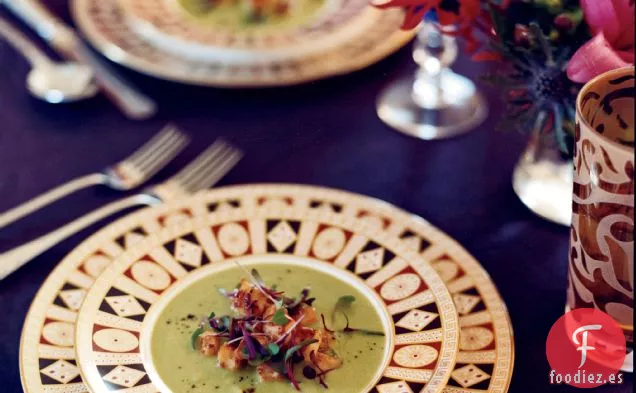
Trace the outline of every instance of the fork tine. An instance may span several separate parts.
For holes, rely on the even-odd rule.
[[[194,193],[209,188],[215,184],[229,172],[241,159],[243,155],[241,152],[235,151],[224,161],[219,165],[215,167],[213,171],[210,172],[208,176],[202,179],[196,183],[190,185],[189,189],[191,193]]]
[[[206,162],[212,159],[222,152],[225,148],[226,144],[224,140],[220,139],[216,141],[203,152],[198,155],[195,159],[184,168],[172,177],[170,180],[174,180],[180,183],[184,183],[185,182],[194,175],[204,166]]]
[[[168,138],[176,133],[179,133],[178,129],[172,124],[168,124],[143,145],[140,147],[128,157],[124,160],[136,164],[143,161],[148,154],[153,152],[157,146],[163,144],[166,138]]]
[[[209,172],[215,168],[223,163],[232,154],[233,148],[227,148],[218,154],[214,156],[209,158],[206,162],[204,162],[196,172],[192,172],[187,178],[181,179],[182,187],[189,188],[194,185],[198,182],[203,178],[207,176]]]
[[[178,135],[169,139],[163,145],[158,147],[156,151],[143,162],[138,164],[138,168],[141,172],[150,173],[159,169],[180,152],[187,143],[187,139]]]
[[[202,176],[205,172],[205,170],[216,163],[221,159],[227,154],[228,149],[226,145],[222,145],[210,152],[205,153],[202,157],[202,159],[197,166],[192,168],[188,173],[185,173],[183,177],[179,178],[179,182],[183,184],[188,184],[197,178]]]
[[[171,133],[159,141],[150,149],[141,156],[134,161],[134,165],[140,168],[146,166],[162,155],[164,151],[171,147],[172,145],[185,138],[179,133]]]

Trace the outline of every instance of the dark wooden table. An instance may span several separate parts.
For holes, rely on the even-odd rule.
[[[125,156],[169,121],[173,121],[191,134],[195,143],[158,177],[167,177],[220,135],[226,137],[246,151],[246,157],[221,183],[228,184],[267,182],[304,183],[339,188],[380,198],[428,219],[463,244],[487,269],[508,305],[515,333],[516,361],[510,392],[576,392],[575,388],[549,385],[544,343],[551,325],[562,315],[565,298],[568,230],[533,216],[518,200],[511,187],[511,171],[524,145],[526,137],[514,131],[504,133],[493,131],[502,107],[496,91],[483,88],[492,109],[488,121],[467,135],[446,141],[424,142],[398,134],[383,124],[375,114],[375,100],[382,88],[394,79],[411,74],[414,68],[408,47],[376,65],[354,74],[291,88],[237,91],[199,88],[163,82],[124,70],[126,75],[160,103],[161,112],[154,119],[140,123],[127,120],[102,97],[74,105],[50,106],[30,98],[23,86],[28,65],[7,44],[0,42],[0,212],[73,177],[95,171]],[[58,261],[106,221],[56,246],[0,283],[0,392],[21,392],[18,361],[20,330],[32,297]],[[98,189],[83,191],[0,232],[0,250],[30,239],[120,196],[113,192]],[[475,78],[485,66],[460,59],[454,68],[464,74]],[[632,377],[627,375],[624,386],[602,387],[599,391],[620,393],[632,390]],[[65,0],[53,0],[50,5],[67,20],[68,16]]]

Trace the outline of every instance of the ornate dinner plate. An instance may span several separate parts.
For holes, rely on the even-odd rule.
[[[199,0],[118,0],[126,21],[133,31],[161,50],[189,59],[204,61],[223,61],[229,64],[243,64],[250,65],[260,61],[290,61],[330,52],[347,43],[356,41],[372,30],[375,24],[386,23],[385,13],[370,5],[369,0],[295,0],[287,15],[281,16],[270,22],[273,16],[261,21],[246,22],[245,11],[241,11],[241,3],[219,0],[220,4],[195,15],[186,9],[185,4],[198,4]],[[269,0],[285,2],[289,0]],[[247,3],[255,0],[243,0]]]
[[[163,79],[199,85],[234,87],[280,86],[300,83],[354,71],[365,67],[387,56],[408,42],[414,33],[401,30],[403,10],[378,10],[358,0],[343,1],[325,0],[326,4],[335,4],[345,12],[333,14],[328,6],[311,24],[303,24],[290,28],[261,32],[257,30],[239,31],[203,28],[174,12],[159,12],[170,5],[166,2],[145,0],[122,0],[123,7],[115,0],[72,0],[72,13],[77,24],[87,38],[96,48],[113,61],[143,73]]]
[[[253,212],[264,207],[270,211],[286,211],[303,212],[303,220],[313,217],[341,220],[352,225],[362,225],[364,231],[371,231],[402,251],[408,252],[389,239],[401,239],[400,243],[416,253],[436,270],[448,288],[458,311],[460,332],[459,349],[448,380],[442,387],[444,393],[477,392],[503,393],[507,391],[513,368],[513,345],[512,330],[505,305],[482,267],[458,244],[425,221],[378,200],[345,192],[307,186],[260,185],[232,187],[214,190],[190,200],[140,211],[117,221],[96,233],[67,256],[50,275],[36,296],[25,321],[21,343],[20,363],[23,386],[26,393],[54,392],[75,393],[89,391],[80,374],[74,350],[75,323],[81,303],[97,277],[116,258],[142,241],[148,242],[152,233],[174,233],[184,226],[174,224],[206,220],[219,212]],[[431,381],[422,388],[404,375],[381,380],[383,386],[377,389],[378,393],[409,392],[415,393],[432,386]],[[400,328],[399,335],[410,333],[413,338],[424,336],[427,330],[412,326]],[[286,220],[288,224],[295,243],[299,241],[297,230]],[[287,229],[284,223],[267,230],[267,234],[276,229],[276,233]]]
[[[185,218],[176,225],[150,235],[119,258],[100,275],[87,293],[76,322],[76,352],[81,373],[93,393],[104,393],[114,390],[125,392],[157,392],[164,383],[149,351],[154,325],[149,315],[160,313],[169,301],[163,296],[172,296],[222,264],[233,266],[235,260],[258,267],[262,260],[284,262],[291,268],[297,266],[318,270],[321,265],[328,264],[354,274],[379,295],[379,302],[367,297],[375,307],[380,307],[390,326],[385,344],[384,367],[378,370],[370,389],[386,390],[406,379],[415,390],[429,393],[440,392],[450,375],[457,351],[459,328],[453,301],[442,280],[431,266],[399,240],[363,220],[318,210],[309,210],[301,205],[290,205],[280,199],[271,199],[254,189],[246,188],[240,206],[232,209],[216,210],[200,217]],[[196,206],[194,201],[185,208],[189,210]],[[335,277],[336,273],[323,271]]]

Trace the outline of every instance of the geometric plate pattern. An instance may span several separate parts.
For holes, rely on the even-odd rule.
[[[359,195],[315,187],[302,186],[258,185],[215,189],[193,199],[157,207],[129,215],[98,231],[67,256],[47,279],[36,295],[24,323],[20,356],[20,366],[24,391],[28,393],[76,393],[88,391],[80,376],[55,379],[44,373],[64,363],[64,371],[78,366],[73,348],[74,330],[80,291],[68,296],[62,292],[78,290],[88,291],[99,273],[125,250],[120,243],[128,232],[151,234],[163,229],[163,218],[182,211],[192,218],[254,208],[262,198],[286,199],[290,209],[302,212],[303,220],[291,220],[278,217],[263,225],[270,229],[282,221],[286,221],[298,236],[290,252],[316,257],[335,263],[337,255],[358,252],[367,245],[370,249],[377,247],[362,240],[349,231],[315,227],[317,248],[313,250],[304,239],[308,225],[300,232],[294,226],[315,216],[338,215],[346,222],[353,222],[361,211],[383,217],[384,232],[390,237],[401,238],[406,246],[420,254],[446,282],[454,302],[458,304],[458,296],[479,297],[479,301],[459,316],[463,347],[472,350],[460,350],[453,371],[467,371],[466,366],[474,366],[483,372],[479,378],[488,377],[482,380],[462,378],[463,374],[451,374],[441,388],[446,393],[456,393],[461,391],[497,393],[507,392],[513,366],[513,352],[512,331],[505,306],[495,287],[477,261],[454,241],[426,222],[396,208]],[[438,312],[425,305],[393,317],[402,337],[401,342],[424,345],[439,340],[438,320],[432,316]],[[396,376],[383,378],[377,392],[419,392],[427,386]],[[225,258],[221,248],[207,247],[202,254],[202,265]],[[421,332],[409,312],[416,312],[431,316],[429,324]],[[267,233],[257,234],[263,240],[253,252],[270,249],[273,253],[276,247],[267,240]],[[187,241],[200,246],[199,236],[182,236]],[[392,269],[386,249],[382,269]],[[146,311],[149,306],[143,298],[134,298]],[[100,375],[106,375],[114,366],[101,366]],[[142,314],[123,317],[135,323]],[[347,270],[355,270],[355,259],[350,259]],[[111,292],[108,297],[130,295],[122,292]],[[146,375],[136,384],[140,386],[150,381]],[[412,290],[413,284],[407,279],[403,289]],[[174,256],[174,243],[166,247],[169,254]],[[179,263],[187,273],[191,265]],[[140,365],[128,367],[142,372]],[[364,273],[367,280],[376,273]],[[484,335],[482,329],[490,330],[490,334]],[[485,345],[483,349],[471,349]],[[462,306],[469,303],[461,301]]]

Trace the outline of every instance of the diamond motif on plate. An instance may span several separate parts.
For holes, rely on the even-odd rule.
[[[115,311],[118,316],[122,317],[126,317],[136,315],[144,314],[145,310],[137,300],[133,296],[127,295],[123,295],[121,296],[116,296],[106,297],[105,300],[111,307]]]
[[[103,376],[103,380],[115,384],[131,388],[145,376],[145,372],[134,369],[122,365],[118,366],[107,374]]]
[[[175,257],[178,261],[191,266],[196,267],[201,266],[203,252],[201,247],[189,241],[181,239],[178,239],[175,244],[175,252],[174,250]]]
[[[68,290],[61,291],[59,295],[60,297],[68,307],[70,310],[76,311],[79,309],[86,294],[86,290],[82,289],[74,289]]]
[[[390,383],[375,386],[379,393],[413,393],[412,389],[409,386],[406,382],[402,381]]]
[[[67,383],[75,379],[80,373],[78,367],[64,360],[59,360],[39,371],[43,374],[61,383]]]
[[[379,248],[367,251],[359,254],[356,258],[355,274],[362,274],[372,272],[377,270],[381,268],[383,264],[384,252],[384,248]]]
[[[267,238],[277,251],[281,252],[285,250],[294,243],[297,237],[295,232],[287,222],[281,221],[268,233]]]
[[[418,332],[424,329],[424,328],[438,317],[438,314],[419,310],[415,309],[410,311],[396,323],[396,326],[404,328],[409,330]]]
[[[490,375],[472,364],[462,367],[455,370],[451,373],[452,378],[464,388],[475,385],[490,378]]]
[[[479,296],[463,294],[455,294],[453,297],[454,302],[458,313],[462,315],[470,313],[475,306],[481,301]]]

